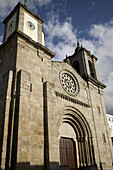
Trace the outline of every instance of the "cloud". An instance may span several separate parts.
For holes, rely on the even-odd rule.
[[[88,31],[89,37],[89,39],[81,38],[80,41],[82,45],[86,48],[91,51],[91,53],[98,57],[98,61],[97,62],[100,80],[101,81],[106,85],[107,85],[107,87],[104,91],[104,98],[107,111],[107,113],[112,114],[113,114],[113,64],[113,46],[112,48],[113,40],[113,22],[111,21],[107,23],[106,22],[103,26],[102,24],[92,25],[91,27]],[[47,35],[46,40],[46,46],[54,52],[56,53],[56,60],[63,60],[67,54],[68,56],[74,53],[76,41],[76,38],[79,33],[76,28],[74,29],[71,22],[71,18],[67,18],[64,23],[60,24],[58,16],[50,15],[53,17],[49,18],[48,22],[44,24],[44,29]]]
[[[14,7],[19,1],[20,0],[1,0],[0,9],[0,17],[2,18],[9,14],[10,11],[11,13],[11,11]]]
[[[35,0],[35,4],[36,2],[41,6],[46,5],[52,1],[50,0]]]
[[[18,2],[20,2],[24,3],[24,0],[1,0],[0,3],[1,3],[0,6],[0,17],[3,18],[8,15]],[[49,4],[51,1],[52,0],[27,0],[26,6],[27,4],[29,8],[32,9],[36,9],[36,6],[39,6],[37,5],[41,6]]]
[[[88,49],[92,51],[99,59],[98,63],[100,75],[101,79],[106,83],[108,81],[108,77],[106,76],[110,73],[109,72],[113,70],[113,50],[112,46],[113,42],[113,22],[109,22],[102,25],[103,24],[93,25],[92,26],[89,31],[89,36],[94,40],[81,40],[83,45]]]
[[[111,21],[101,25],[103,24],[92,25],[90,29],[89,30],[89,35],[92,40],[88,40],[82,39],[81,41],[83,45],[84,46],[92,52],[98,57],[98,62],[97,62],[100,79],[103,83],[107,85],[107,87],[104,91],[104,98],[107,111],[107,113],[113,114],[113,78],[113,46],[112,48],[113,40],[113,21]]]
[[[108,86],[107,87],[105,91],[104,98],[106,106],[107,112],[113,115],[113,71],[111,71],[110,73],[109,71],[107,82],[106,82]]]
[[[73,51],[75,47],[76,39],[76,34],[77,30],[76,29],[74,30],[72,25],[71,22],[71,18],[67,18],[65,22],[61,24],[59,21],[59,20],[58,16],[54,15],[53,14],[51,18],[46,24],[42,25],[44,26],[44,29],[47,35],[46,40],[46,46],[50,49],[56,53],[56,59],[59,60],[63,60],[65,57],[67,53],[68,55],[73,53],[75,51]]]

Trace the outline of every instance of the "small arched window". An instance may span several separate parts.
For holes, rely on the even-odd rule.
[[[73,66],[75,70],[79,73],[80,73],[80,69],[79,62],[78,61],[74,61]]]
[[[94,76],[94,72],[92,63],[89,59],[88,61],[90,72],[90,74],[93,78]]]

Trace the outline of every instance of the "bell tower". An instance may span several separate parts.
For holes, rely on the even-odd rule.
[[[75,53],[71,56],[65,58],[67,59],[64,59],[64,61],[69,63],[83,78],[85,78],[89,77],[93,79],[94,80],[99,80],[97,68],[96,63],[97,59],[98,58],[93,55],[91,55],[90,51],[89,51],[81,46],[80,45],[78,41],[77,42],[77,48],[75,49]]]
[[[5,24],[5,28],[3,42],[6,42],[11,35],[15,32],[17,31],[24,34],[25,35],[33,40],[33,41],[38,42],[43,45],[44,45],[44,32],[42,30],[42,23],[45,21],[41,19],[39,15],[36,15],[27,8],[26,5],[21,4],[23,3],[18,3],[16,7],[14,9],[9,15],[3,22]]]
[[[43,69],[51,67],[50,59],[56,55],[44,46],[44,33],[42,30],[42,25],[44,21],[40,17],[39,15],[36,15],[31,11],[24,5],[22,3],[18,3],[10,14],[6,18],[3,22],[5,26],[3,39],[3,43],[0,47],[0,96],[0,169],[4,169],[7,170],[12,169],[16,169],[16,162],[18,162],[17,168],[22,170],[20,161],[22,162],[24,167],[25,162],[31,162],[32,159],[33,161],[31,164],[35,165],[38,161],[40,165],[44,165],[43,151],[44,149],[44,141],[43,108],[43,98],[42,100],[43,92],[43,78],[48,72]],[[37,142],[31,146],[32,152],[36,151],[36,155],[40,155],[40,158],[36,161],[33,157],[38,158],[34,154],[31,156],[29,152],[31,140],[33,136],[38,137],[41,141],[32,139]],[[36,123],[37,135],[30,131],[34,131],[30,122],[35,122],[36,116],[40,117]],[[36,109],[36,112],[34,112],[35,106],[30,106],[35,103],[35,98],[39,105]],[[36,145],[39,146],[40,141],[40,148],[32,150]],[[37,112],[41,105],[42,105],[41,110]],[[34,101],[32,103],[32,96],[36,95],[33,98]],[[37,115],[41,112],[40,116]],[[26,102],[24,96],[26,96]],[[26,165],[30,166],[30,163]],[[26,108],[26,111],[23,109]],[[25,103],[22,102],[25,101]]]

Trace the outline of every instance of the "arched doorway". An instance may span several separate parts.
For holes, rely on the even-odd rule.
[[[95,162],[94,150],[93,146],[92,135],[89,125],[83,114],[74,108],[70,107],[67,107],[63,112],[62,116],[60,118],[58,123],[59,125],[59,133],[60,137],[59,142],[60,165],[69,167],[69,170],[72,170],[83,169],[87,167],[92,167],[96,165]],[[70,160],[71,158],[71,162]]]

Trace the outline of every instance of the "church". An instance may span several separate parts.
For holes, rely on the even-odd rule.
[[[56,55],[46,47],[44,43],[44,33],[42,29],[43,19],[36,15],[21,3],[18,3],[12,11],[3,22],[5,27],[4,28],[3,44],[0,47],[0,170],[113,170],[113,157],[111,140],[106,116],[106,112],[103,97],[103,91],[106,86],[99,81],[98,72],[96,63],[97,57],[93,55],[87,49],[83,47],[77,41],[77,46],[73,55],[65,57],[64,61],[53,61],[52,58]]]

